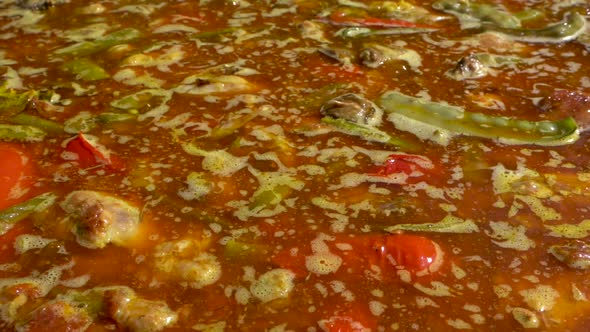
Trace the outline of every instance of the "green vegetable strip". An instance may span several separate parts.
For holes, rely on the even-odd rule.
[[[96,117],[99,122],[107,124],[114,122],[119,122],[133,120],[137,118],[137,116],[133,114],[119,113],[107,112],[103,112],[105,113],[98,114]]]
[[[0,140],[3,141],[35,142],[40,142],[46,137],[46,132],[41,129],[33,126],[22,125],[18,125],[0,124]]]
[[[35,212],[40,212],[48,208],[54,204],[57,198],[57,196],[53,193],[49,192],[37,196],[22,203],[10,207],[1,211],[0,212],[0,235],[4,234],[15,224]]]
[[[86,41],[77,43],[67,47],[56,50],[55,53],[62,55],[68,55],[85,56],[102,51],[116,45],[128,42],[139,38],[141,34],[138,30],[131,28],[121,29],[108,35],[93,41]]]
[[[37,95],[37,92],[32,90],[21,93],[15,92],[17,91],[7,89],[3,86],[0,86],[0,114],[4,113],[15,114],[23,111],[30,99]]]
[[[462,234],[478,232],[479,230],[478,226],[471,220],[465,220],[449,215],[448,215],[440,221],[433,223],[411,224],[399,224],[385,228],[386,232],[395,233],[401,231],[424,232],[449,233],[462,233]]]
[[[513,39],[526,42],[552,42],[554,43],[570,41],[575,39],[586,30],[586,21],[584,16],[576,12],[569,12],[563,21],[548,26],[540,29],[523,29],[513,28],[493,27],[495,26],[488,27],[491,29],[511,37]]]
[[[10,122],[17,125],[31,126],[40,129],[49,134],[57,136],[63,134],[64,132],[62,125],[54,121],[49,120],[36,116],[24,113],[21,113],[10,118]]]
[[[455,15],[460,14],[467,15],[476,19],[493,23],[497,26],[504,28],[519,28],[521,24],[520,20],[515,16],[491,5],[472,2],[461,0],[439,0],[432,5],[434,9],[444,11]]]
[[[108,73],[101,67],[97,64],[91,60],[87,58],[79,58],[66,62],[62,67],[63,69],[75,75],[80,79],[87,81],[91,81],[104,79],[110,77]]]
[[[244,242],[236,239],[232,239],[227,242],[225,247],[224,254],[226,258],[233,259],[238,259],[236,260],[247,258],[251,260],[257,258],[262,260],[266,258],[269,251],[269,249],[266,245],[259,243],[250,243]]]
[[[498,139],[506,143],[521,144],[554,145],[562,145],[572,143],[578,139],[578,129],[575,120],[570,117],[556,121],[531,121],[498,116],[491,116],[480,113],[466,112],[461,108],[440,103],[423,101],[423,100],[396,92],[388,92],[381,96],[379,103],[385,112],[399,114],[414,120],[458,134],[488,138]]]
[[[344,133],[360,137],[368,141],[377,142],[400,147],[406,149],[413,149],[415,147],[405,140],[393,137],[377,128],[353,123],[342,119],[336,119],[326,116],[321,121],[334,127]]]

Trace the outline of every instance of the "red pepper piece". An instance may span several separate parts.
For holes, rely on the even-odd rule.
[[[344,12],[336,11],[329,16],[328,23],[339,26],[360,26],[365,27],[388,28],[394,28],[398,27],[409,28],[435,28],[430,25],[417,23],[404,20],[372,17],[354,17],[348,16]]]
[[[85,169],[88,168],[100,165],[105,165],[112,169],[119,170],[123,168],[122,161],[106,151],[102,151],[85,137],[84,134],[81,133],[73,139],[68,142],[66,146],[66,151],[77,154],[77,160],[81,168]]]

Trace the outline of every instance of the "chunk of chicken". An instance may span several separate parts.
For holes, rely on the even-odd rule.
[[[175,312],[171,310],[165,302],[159,301],[148,300],[138,297],[134,291],[126,287],[116,287],[118,288],[108,290],[104,292],[106,306],[112,318],[121,326],[133,332],[154,332],[159,331],[174,324],[177,320],[178,316]]]
[[[575,240],[564,244],[560,244],[551,246],[548,251],[551,254],[557,259],[565,264],[571,268],[582,270],[586,270],[590,269],[590,246],[584,242],[579,240]]]
[[[77,242],[82,246],[93,249],[102,248],[111,243],[122,246],[128,241],[135,236],[138,230],[140,219],[140,212],[138,208],[133,206],[121,199],[100,192],[85,190],[71,192],[60,205],[64,211],[68,213],[69,217],[73,224],[71,230],[76,236]]]
[[[156,247],[155,258],[155,265],[157,269],[163,272],[173,279],[187,282],[192,288],[201,288],[214,283],[221,277],[221,266],[216,257],[209,253],[203,251],[203,244],[198,241],[190,239],[166,242],[161,244]]]

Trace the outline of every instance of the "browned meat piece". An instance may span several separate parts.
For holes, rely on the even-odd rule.
[[[93,320],[88,314],[84,308],[76,306],[66,301],[57,300],[46,303],[32,312],[30,320],[26,323],[17,327],[17,331],[36,332],[76,331],[84,331],[89,327]]]
[[[84,190],[85,191],[75,191],[69,194],[61,204],[62,209],[68,213],[71,221],[73,222],[72,231],[76,236],[77,241],[80,245],[93,249],[105,247],[109,243],[124,246],[127,241],[134,237],[138,229],[140,220],[140,213],[138,208],[131,205],[125,201],[100,192]]]
[[[356,124],[374,126],[378,126],[381,122],[383,111],[372,102],[356,94],[350,93],[335,98],[327,102],[321,107],[320,111],[322,115],[332,117],[338,119],[343,119]]]
[[[456,79],[463,79],[478,78],[486,75],[487,69],[485,65],[480,61],[476,55],[470,54],[460,59],[456,66],[451,70],[449,72],[450,75]]]

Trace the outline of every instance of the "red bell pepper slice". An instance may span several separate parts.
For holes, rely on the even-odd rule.
[[[107,150],[99,145],[88,140],[84,134],[80,133],[74,138],[69,141],[66,146],[66,151],[75,154],[80,167],[84,169],[101,165],[105,165],[112,169],[119,170],[123,168],[122,161]]]
[[[407,28],[433,28],[433,26],[425,24],[421,24],[404,20],[372,17],[355,17],[347,16],[346,13],[339,11],[335,11],[329,16],[328,23],[339,26],[356,26],[365,27],[388,28],[396,28],[400,27]]]

